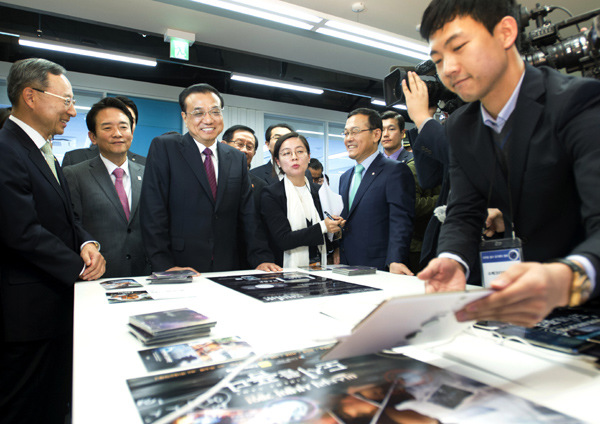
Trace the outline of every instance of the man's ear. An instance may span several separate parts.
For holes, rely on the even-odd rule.
[[[503,46],[506,51],[513,46],[516,42],[519,32],[519,28],[517,23],[514,17],[510,16],[505,16],[496,26],[494,30],[494,35],[499,36]]]
[[[23,104],[27,105],[29,108],[33,108],[34,104],[34,98],[35,94],[33,89],[31,87],[27,87],[25,88],[24,88],[21,94],[21,97]]]
[[[89,133],[88,131],[88,136],[94,145],[97,144],[96,135],[90,131]]]

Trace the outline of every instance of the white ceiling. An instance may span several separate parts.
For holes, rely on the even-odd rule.
[[[169,3],[185,4],[185,0],[2,0],[6,4],[86,20],[105,23],[146,33],[164,34],[167,28],[195,33],[197,42],[228,48],[274,58],[371,78],[382,79],[393,65],[414,65],[420,61],[389,53],[366,48],[353,48],[332,40],[315,39],[311,34],[302,35],[300,30],[297,34],[286,31],[213,14],[205,6],[202,12]],[[365,11],[359,14],[352,11],[351,6],[354,2],[350,0],[287,0],[292,4],[316,11],[321,15],[330,15],[420,41],[416,27],[428,2],[420,0],[364,0]],[[598,0],[569,0],[566,6],[575,16],[598,7]],[[566,19],[567,15],[559,10],[549,15],[553,23]],[[536,0],[526,0],[521,3],[530,9],[535,7]]]

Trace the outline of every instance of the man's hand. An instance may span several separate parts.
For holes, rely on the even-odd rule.
[[[277,265],[278,264],[264,262],[266,263],[262,263],[258,266],[257,266],[256,270],[260,270],[268,272],[277,272],[282,271],[282,268]]]
[[[426,281],[426,292],[429,293],[444,291],[457,291],[464,290],[466,285],[466,279],[463,267],[459,262],[449,258],[435,258],[429,262],[428,266],[417,275],[418,278]]]
[[[484,235],[488,237],[492,237],[495,233],[502,233],[505,231],[505,227],[502,212],[498,209],[492,208],[488,208],[488,215],[485,224],[486,228],[484,231]]]
[[[491,320],[507,322],[522,326],[533,326],[544,318],[556,307],[567,305],[572,278],[572,272],[567,265],[559,263],[542,264],[533,262],[526,262],[513,265],[490,284],[491,288],[497,291],[488,296],[471,303],[455,314],[458,321],[479,320]]]
[[[105,272],[105,267],[106,263],[105,259],[94,243],[88,243],[83,246],[80,255],[84,262],[85,266],[84,271],[80,275],[80,279],[88,281],[95,280],[101,277]]]
[[[196,276],[200,276],[201,274],[193,268],[191,267],[180,267],[176,266],[165,270],[168,271],[185,271],[185,270],[194,272],[195,273],[194,277]]]
[[[416,127],[420,128],[421,124],[427,119],[433,116],[429,109],[429,97],[427,87],[425,83],[415,72],[409,71],[407,76],[407,80],[402,80],[402,88],[406,102],[407,110]],[[406,81],[408,81],[410,88],[407,86]],[[436,112],[434,108],[432,112]]]
[[[329,219],[331,218],[326,217],[324,221],[328,233],[332,233],[333,234],[338,232],[342,229],[345,224],[346,221],[342,218],[338,216],[333,216],[334,219]]]
[[[401,263],[393,262],[389,264],[389,272],[394,274],[398,274],[407,275],[413,276],[414,274],[407,266]]]

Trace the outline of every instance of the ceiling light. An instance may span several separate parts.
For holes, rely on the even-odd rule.
[[[148,66],[156,66],[157,64],[155,59],[138,56],[126,55],[119,54],[99,49],[89,48],[82,48],[54,41],[50,42],[42,41],[34,38],[22,37],[19,40],[19,44],[24,46],[38,48],[72,54],[117,61]]]
[[[406,56],[413,57],[422,60],[429,60],[429,56],[427,55],[388,44],[342,32],[326,28],[320,28],[315,31],[319,33],[359,44],[365,45],[371,47],[388,51]]]
[[[85,111],[87,111],[91,110],[91,107],[84,106],[80,106],[76,105],[75,108],[75,109]]]
[[[313,131],[307,130],[297,130],[298,133],[303,133],[317,135],[323,136],[325,134],[322,132]]]
[[[264,19],[278,23],[308,30],[312,29],[314,25],[295,19],[287,18],[283,16],[272,13],[259,10],[233,3],[231,3],[219,0],[191,0],[191,1],[239,13]]]
[[[372,99],[371,103],[378,106],[386,106],[386,104],[383,100],[373,99]],[[407,110],[407,106],[403,104],[399,104],[401,105],[395,105],[392,107],[402,110]]]
[[[367,29],[364,27],[360,27],[333,20],[325,22],[325,26],[347,32],[351,34],[359,34],[364,37],[389,44],[407,48],[419,52],[426,54],[430,54],[430,48],[418,43],[391,36],[378,32]]]
[[[287,7],[273,2],[268,2],[256,0],[233,0],[234,2],[245,4],[253,7],[262,9],[305,21],[315,23],[321,22],[324,19],[315,15],[303,12],[296,8]]]
[[[310,93],[315,94],[322,94],[323,90],[321,89],[288,83],[284,83],[279,81],[242,75],[234,73],[231,73],[231,79],[233,80],[268,86],[298,91]]]

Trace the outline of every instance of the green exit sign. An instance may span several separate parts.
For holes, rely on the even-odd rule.
[[[170,58],[171,58],[189,61],[189,42],[186,40],[178,38],[171,38],[170,43]]]

